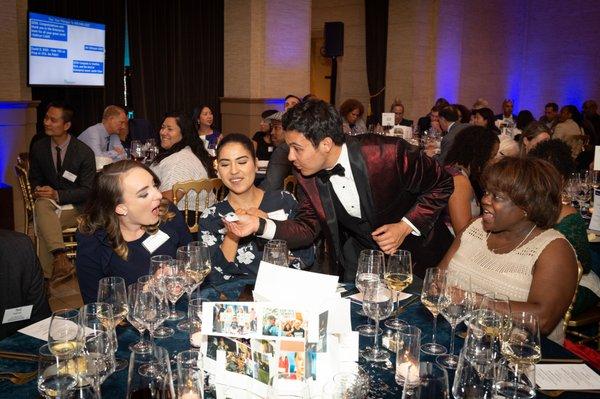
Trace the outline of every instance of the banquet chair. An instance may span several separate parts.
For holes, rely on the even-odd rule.
[[[288,175],[284,180],[283,185],[283,189],[291,193],[296,197],[297,182],[297,178],[296,177],[292,175]]]
[[[25,221],[25,234],[28,234],[30,222],[32,226],[36,252],[39,257],[40,244],[38,239],[34,214],[35,206],[35,199],[29,182],[28,173],[28,159],[24,153],[21,153],[17,159],[17,163],[15,166],[15,171],[17,175],[23,199],[25,213],[24,217]],[[67,257],[70,259],[74,259],[76,255],[77,243],[75,236],[76,228],[64,228],[62,231]]]
[[[578,339],[577,343],[581,344],[592,341],[596,342],[598,346],[598,350],[600,350],[600,306],[596,306],[581,313],[575,316],[571,315],[577,293],[577,288],[576,290],[573,299],[565,315],[564,320],[565,336],[570,335]],[[597,325],[599,330],[593,337],[576,330],[583,327],[594,326],[592,325]],[[579,261],[578,264],[578,287],[583,273],[583,269]]]
[[[224,198],[224,187],[220,178],[193,180],[175,183],[172,188],[173,194],[173,201],[175,205],[182,201],[184,206],[183,212],[186,222],[191,233],[197,233],[199,229],[199,218],[202,211],[221,199]],[[192,191],[197,194],[193,203],[195,211],[190,209],[192,202],[190,194]]]

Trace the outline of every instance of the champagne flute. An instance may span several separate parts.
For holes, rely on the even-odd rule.
[[[178,392],[179,398],[195,398],[199,399],[203,396],[204,386],[203,358],[202,354],[199,350],[193,349],[178,353],[176,357],[177,366]]]
[[[458,324],[468,317],[471,307],[471,300],[472,302],[470,277],[465,275],[450,271],[446,272],[446,283],[442,292],[439,298],[438,305],[441,313],[451,326],[451,333],[450,350],[448,354],[437,356],[436,361],[442,366],[451,369],[456,369],[458,362],[458,357],[454,353],[455,331]]]
[[[169,352],[165,349],[154,345],[152,352],[148,354],[131,353],[127,381],[127,399],[147,398],[160,399],[171,399],[176,397],[170,365]],[[153,372],[148,372],[150,368]]]
[[[80,312],[75,309],[63,309],[53,312],[48,331],[48,350],[58,358],[71,358],[81,349],[82,335],[82,329],[80,325]]]
[[[386,320],[384,324],[387,327],[393,329],[397,329],[406,323],[399,318],[400,298],[399,294],[411,284],[413,280],[411,253],[405,250],[398,250],[397,252],[389,256],[388,261],[384,268],[384,280],[388,287],[388,288],[392,290],[396,296],[396,310],[394,318]]]
[[[186,282],[185,287],[189,304],[192,298],[193,292],[199,287],[210,272],[211,268],[210,253],[208,247],[204,245],[200,246],[191,246],[180,247],[177,251],[177,258],[183,261],[185,265]],[[181,331],[189,331],[189,320],[185,320],[177,324],[178,329]]]
[[[145,284],[138,282],[128,285],[128,304],[130,310],[127,315],[127,319],[132,326],[140,333],[140,339],[138,342],[130,344],[128,348],[132,351],[139,353],[149,353],[151,349],[150,343],[144,339],[144,333],[146,328],[143,322],[135,317],[135,306],[137,297],[140,291],[144,290]]]
[[[276,239],[268,241],[264,248],[263,253],[263,261],[272,264],[285,267],[288,267],[289,263],[287,242],[284,240],[280,240]]]
[[[515,397],[526,397],[526,393],[530,392],[530,387],[520,383],[521,377],[521,372],[520,368],[536,364],[541,358],[541,350],[539,324],[538,318],[536,314],[528,312],[513,312],[511,315],[512,324],[510,329],[502,340],[502,354],[514,368],[514,383],[510,386],[501,386],[496,388],[507,393],[507,391]]]
[[[72,360],[76,352],[65,353],[58,358],[50,349],[50,344],[44,344],[39,349],[38,365],[37,386],[38,392],[45,398],[68,398],[77,385],[77,378],[78,370],[75,363]],[[72,367],[68,367],[70,363]]]
[[[424,353],[432,355],[438,355],[446,353],[446,349],[443,345],[436,343],[437,319],[440,311],[439,308],[439,298],[444,288],[446,280],[446,270],[435,267],[426,269],[421,296],[421,303],[433,314],[433,325],[432,342],[421,345],[421,349]]]
[[[367,284],[378,282],[383,279],[383,273],[384,257],[383,252],[376,250],[362,250],[359,256],[357,264],[357,271],[355,283],[358,290],[364,295]],[[357,329],[360,335],[371,337],[381,333],[381,329],[373,327],[370,323],[370,319],[367,319],[367,324],[358,326]],[[366,316],[362,308],[359,312],[360,315]]]
[[[367,284],[363,299],[363,309],[367,315],[375,320],[375,328],[378,328],[380,319],[389,317],[393,308],[393,292],[382,282]],[[389,351],[379,349],[378,342],[378,335],[374,334],[374,347],[365,349],[362,353],[363,357],[367,360],[377,362],[389,360]]]
[[[406,378],[404,384],[402,395],[402,399],[449,399],[449,388],[447,371],[443,368],[431,362],[422,362],[410,366],[407,374],[418,376],[418,383],[414,383],[412,378]]]

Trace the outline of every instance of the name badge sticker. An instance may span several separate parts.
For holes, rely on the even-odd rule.
[[[76,175],[72,173],[67,170],[65,170],[62,176],[66,179],[72,182],[75,182],[76,178],[77,180],[77,175]]]
[[[170,236],[161,230],[158,230],[155,234],[151,235],[142,242],[142,244],[148,251],[151,254],[163,244],[169,240]]]
[[[25,320],[29,320],[31,316],[33,305],[29,305],[5,310],[2,322],[4,324]]]

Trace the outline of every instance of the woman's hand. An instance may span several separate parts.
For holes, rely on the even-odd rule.
[[[249,208],[245,209],[246,214],[249,215],[256,216],[264,219],[268,219],[269,218],[267,213],[257,208]]]

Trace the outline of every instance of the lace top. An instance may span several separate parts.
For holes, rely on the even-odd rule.
[[[477,219],[464,231],[459,248],[449,263],[449,269],[470,276],[473,291],[482,294],[490,292],[502,293],[508,296],[510,300],[523,302],[527,301],[532,280],[532,269],[539,256],[547,245],[557,239],[565,239],[563,235],[556,230],[548,229],[521,246],[505,254],[498,254],[491,251],[487,245],[487,237],[488,233],[484,231],[481,219]],[[562,321],[549,337],[562,344]]]

